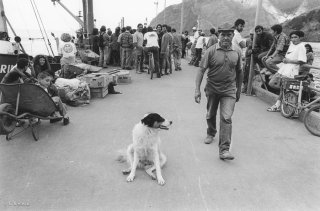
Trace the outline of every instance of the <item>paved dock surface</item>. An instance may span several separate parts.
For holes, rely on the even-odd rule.
[[[255,97],[242,95],[233,117],[232,152],[237,159],[230,162],[221,161],[218,156],[218,139],[209,146],[203,143],[206,133],[205,115],[206,111],[206,100],[202,89],[202,100],[200,105],[194,102],[195,76],[197,69],[188,65],[183,61],[183,70],[161,78],[149,79],[147,74],[137,74],[132,70],[133,83],[115,86],[123,95],[109,95],[103,99],[93,99],[90,105],[82,107],[69,107],[71,124],[63,127],[61,123],[51,124],[43,120],[40,126],[40,141],[34,142],[30,130],[8,142],[1,135],[0,144],[0,210],[188,210],[192,211],[199,210],[320,210],[320,138],[311,135],[298,120],[287,120],[278,113],[266,112],[267,105]],[[138,170],[134,182],[128,184],[125,177],[120,171],[128,166],[116,161],[117,151],[125,148],[132,142],[131,137],[132,128],[148,112],[156,112],[173,121],[173,125],[170,130],[161,132],[162,150],[167,156],[168,162],[162,172],[166,182],[165,186],[159,186],[156,181],[150,179],[143,170]]]

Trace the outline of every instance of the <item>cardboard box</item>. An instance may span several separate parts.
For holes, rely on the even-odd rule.
[[[89,85],[90,88],[96,88],[107,87],[110,82],[114,80],[113,79],[111,76],[103,74],[89,74],[84,76],[85,80]]]
[[[121,70],[120,72],[116,73],[117,77],[117,83],[122,84],[131,83],[132,79],[131,81],[131,76],[129,71],[125,70]]]
[[[90,88],[91,99],[92,98],[104,98],[108,93],[108,87],[101,87],[99,88]]]

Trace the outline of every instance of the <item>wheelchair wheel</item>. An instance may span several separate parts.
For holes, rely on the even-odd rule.
[[[307,130],[312,134],[320,137],[320,125],[318,121],[318,120],[320,117],[320,105],[316,105],[316,106],[311,107],[306,113],[304,117],[304,124]]]
[[[296,93],[292,91],[286,91],[284,95],[282,100],[280,108],[282,116],[289,118],[293,116],[297,108],[298,97]]]
[[[0,117],[0,134],[7,135],[12,132],[15,128],[16,126],[17,120],[8,115],[4,114],[1,114]],[[6,112],[14,115],[15,114],[15,110],[12,105],[7,103],[4,103],[0,105],[0,112]]]

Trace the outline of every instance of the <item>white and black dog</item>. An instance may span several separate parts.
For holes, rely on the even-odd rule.
[[[121,156],[117,159],[120,161],[127,161],[130,166],[128,169],[122,171],[124,175],[128,174],[127,181],[131,183],[134,179],[137,167],[144,168],[148,175],[150,175],[152,179],[157,179],[159,185],[164,185],[165,181],[162,176],[161,169],[167,161],[166,156],[161,152],[160,147],[161,140],[159,134],[160,129],[168,130],[172,122],[165,119],[156,113],[150,113],[145,115],[143,119],[139,123],[134,126],[132,133],[133,139],[133,143],[128,146],[126,154],[127,155]],[[152,172],[156,171],[156,175]]]

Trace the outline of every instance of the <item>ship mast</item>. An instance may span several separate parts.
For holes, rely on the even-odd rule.
[[[6,21],[4,10],[3,2],[4,1],[0,0],[0,16],[1,14],[0,19],[0,32],[5,32],[9,33],[8,32]]]

